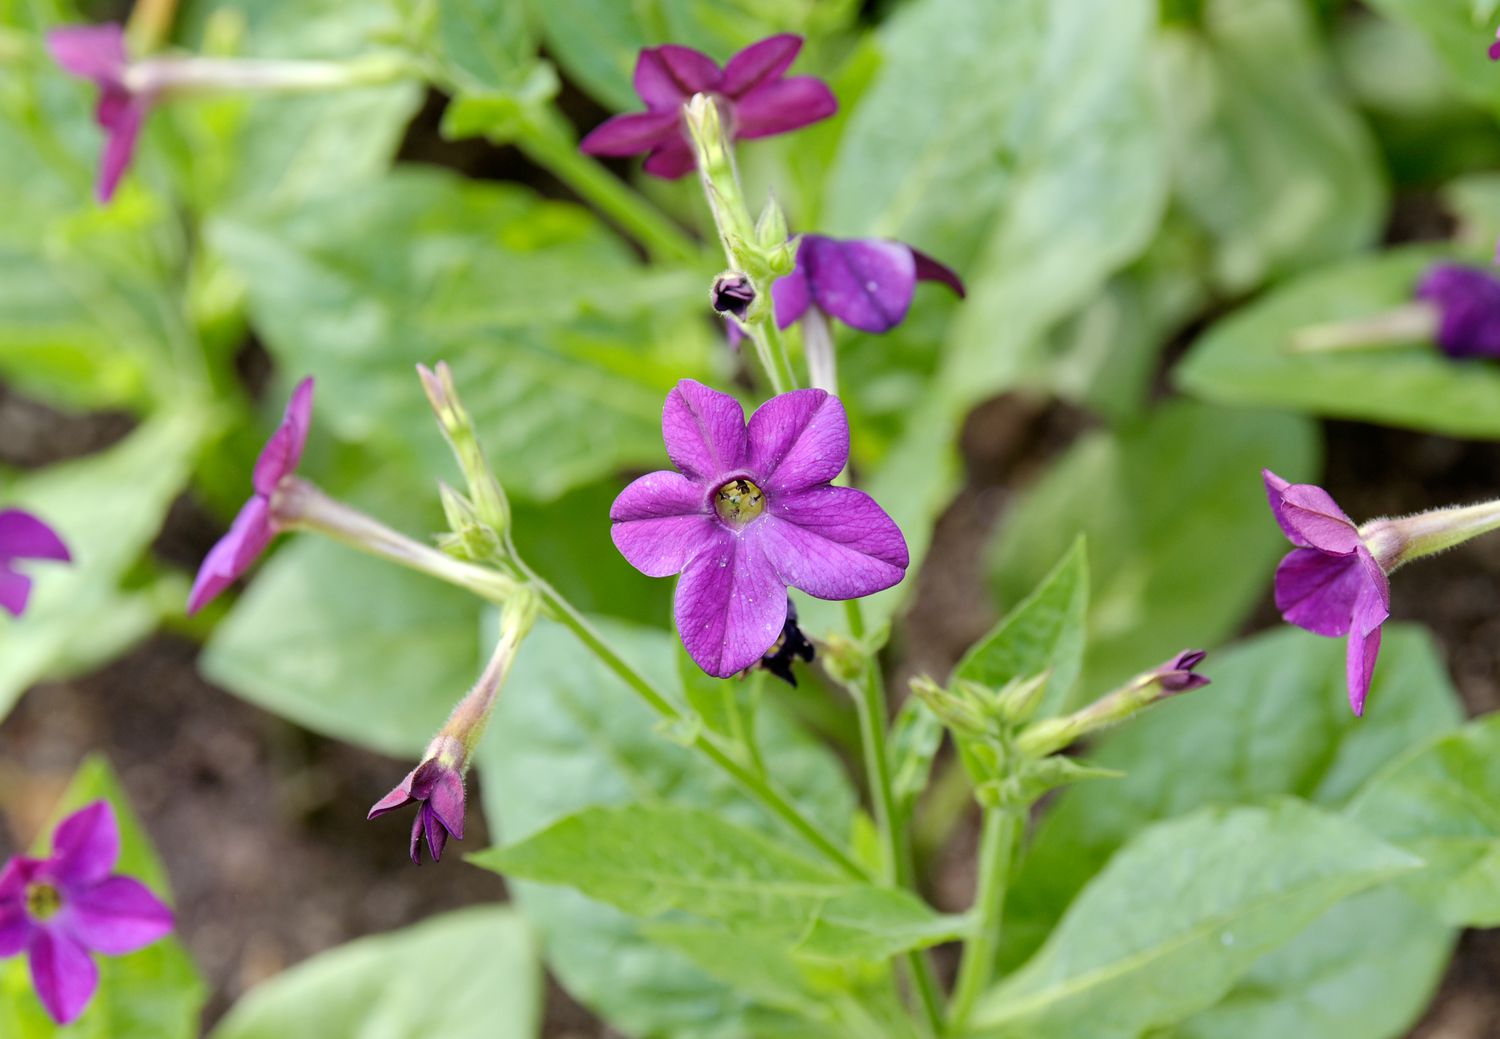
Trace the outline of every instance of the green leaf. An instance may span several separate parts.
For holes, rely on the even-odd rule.
[[[1342,350],[1317,354],[1288,350],[1293,334],[1306,326],[1371,317],[1410,302],[1417,280],[1439,254],[1426,247],[1410,247],[1308,274],[1213,326],[1173,374],[1183,390],[1212,403],[1283,408],[1326,416],[1370,421],[1469,438],[1500,437],[1500,368],[1484,362],[1454,362],[1428,342],[1400,349]]]
[[[691,751],[664,738],[655,715],[565,629],[542,620],[523,646],[478,759],[487,816],[507,841],[517,842],[589,806],[671,802],[707,810],[730,822],[780,835],[784,834],[717,770]],[[790,1019],[758,1006],[753,986],[742,992],[693,965],[680,951],[651,941],[638,921],[569,889],[520,882],[511,886],[515,898],[540,932],[551,969],[573,995],[627,1034],[668,1035],[685,1039],[734,1039],[746,1035],[775,1035]],[[830,834],[844,833],[855,810],[854,793],[836,758],[766,702],[757,714],[758,734],[770,775]],[[607,640],[661,689],[676,694],[678,639],[664,630],[614,621],[600,624]],[[753,968],[786,976],[790,960],[779,959]]]
[[[36,582],[28,610],[18,621],[0,615],[0,718],[7,713],[21,693],[37,681],[80,673],[105,661],[151,631],[163,614],[179,609],[185,591],[174,580],[157,587],[131,587],[129,574],[160,529],[169,506],[184,486],[206,424],[200,412],[185,410],[153,419],[109,450],[19,478],[0,492],[0,501],[34,512],[57,530],[73,554],[71,564],[38,563],[25,565]]]
[[[285,546],[254,576],[230,615],[216,628],[199,662],[205,676],[243,698],[320,733],[397,756],[419,754],[478,674],[482,658],[479,603],[467,593],[320,538],[305,537]]]
[[[589,808],[565,818],[524,841],[469,856],[476,864],[522,879],[569,886],[638,917],[653,918],[677,909],[753,934],[774,936],[803,955],[819,959],[878,961],[904,951],[956,938],[963,924],[957,917],[942,918],[907,892],[855,883],[820,863],[786,849],[785,842],[723,820],[710,813],[692,808],[634,806]]]
[[[1421,866],[1416,859],[1380,841],[1347,820],[1287,798],[1268,807],[1209,808],[1147,828],[1125,847],[1079,896],[1045,946],[1028,964],[983,998],[976,1014],[976,1034],[988,1036],[1069,1036],[1075,1039],[1128,1039],[1149,1028],[1167,1026],[1214,1004],[1265,953],[1283,944],[1342,899]]]
[[[422,41],[449,90],[469,93],[502,92],[511,88],[534,56],[536,45],[525,3],[500,0],[400,0],[410,24],[409,36]]]
[[[182,945],[170,937],[126,956],[93,956],[100,969],[100,987],[83,1015],[70,1027],[55,1026],[34,995],[24,956],[0,963],[0,1034],[10,1039],[194,1039],[200,1034],[199,1017],[208,992]],[[117,776],[102,756],[85,759],[44,832],[34,843],[30,853],[40,856],[49,852],[52,831],[65,815],[95,800],[107,800],[114,809],[121,836],[121,852],[115,872],[137,878],[163,897],[169,897],[167,877],[140,821],[131,810]]]
[[[1349,815],[1384,838],[1423,858],[1427,868],[1407,882],[1408,890],[1436,910],[1447,922],[1459,926],[1492,927],[1500,925],[1500,717],[1500,713],[1482,718],[1411,753],[1375,778],[1350,805]]]
[[[1172,117],[1165,121],[1175,132],[1177,194],[1188,212],[1216,242],[1215,281],[1229,293],[1246,291],[1264,280],[1341,258],[1373,242],[1384,225],[1386,200],[1375,143],[1355,112],[1328,86],[1331,75],[1318,30],[1304,0],[1211,0],[1195,29],[1165,33],[1158,51],[1162,95]]]
[[[448,913],[398,931],[360,939],[310,959],[250,990],[212,1034],[212,1039],[347,1039],[356,1037],[438,1035],[451,1039],[532,1039],[539,1036],[542,1016],[542,974],[530,930],[520,915],[507,907],[488,906]]]
[[[1141,827],[1207,806],[1257,802],[1278,795],[1295,795],[1331,809],[1341,808],[1370,777],[1405,750],[1455,726],[1461,717],[1458,699],[1428,636],[1418,628],[1388,625],[1366,717],[1355,718],[1346,705],[1343,642],[1288,628],[1254,638],[1221,654],[1212,652],[1202,668],[1214,681],[1208,688],[1173,700],[1112,732],[1089,752],[1091,762],[1127,773],[1111,783],[1067,791],[1044,819],[1021,866],[1008,901],[1005,962],[1018,963],[1041,943],[1080,889]],[[1315,978],[1335,979],[1354,967],[1387,980],[1378,985],[1391,1021],[1407,1019],[1425,1006],[1424,985],[1446,962],[1446,936],[1429,921],[1412,925],[1412,944],[1403,951],[1379,941],[1384,925],[1373,915],[1339,915],[1314,925],[1297,943],[1257,965],[1251,976],[1301,977],[1316,989]],[[1289,1034],[1319,1036],[1320,1009],[1280,990],[1264,994],[1249,977],[1229,998],[1228,1006],[1278,1004],[1281,1013],[1306,1012],[1305,1025]],[[1324,966],[1304,974],[1291,968],[1316,959]],[[1361,919],[1369,928],[1341,945]]]
[[[966,654],[955,669],[955,677],[1000,689],[1012,680],[1033,677],[1049,670],[1048,688],[1039,713],[1045,716],[1066,700],[1079,672],[1085,643],[1085,623],[1089,597],[1089,570],[1084,539],[1078,536],[1056,565],[1021,602]]]
[[[1370,6],[1379,13],[1413,28],[1427,38],[1450,73],[1453,85],[1461,94],[1495,112],[1500,112],[1500,82],[1496,81],[1486,53],[1487,40],[1493,36],[1495,7],[1489,0],[1371,0]]]
[[[447,359],[499,474],[513,495],[545,500],[625,466],[661,464],[660,403],[679,377],[698,373],[708,352],[707,327],[696,314],[700,287],[691,277],[649,274],[602,224],[578,206],[540,200],[523,188],[465,181],[450,174],[412,169],[395,174],[373,186],[253,221],[218,221],[210,237],[249,284],[253,322],[287,370],[317,375],[321,419],[341,437],[379,451],[384,464],[423,474],[448,471],[447,450],[437,436],[412,437],[410,431],[430,428],[431,416],[411,366]],[[678,326],[689,296],[695,305],[692,328]]]
[[[1089,538],[1091,581],[1089,639],[1078,697],[1091,698],[1186,648],[1209,646],[1230,635],[1265,595],[1274,563],[1288,549],[1267,508],[1259,470],[1267,466],[1291,478],[1314,476],[1320,451],[1312,423],[1294,416],[1217,409],[1179,400],[1155,410],[1143,421],[1115,433],[1103,429],[1084,436],[1011,509],[994,536],[989,565],[992,587],[1000,602],[1013,602],[1043,578],[1045,566],[1082,532]],[[1159,493],[1170,486],[1181,493]]]

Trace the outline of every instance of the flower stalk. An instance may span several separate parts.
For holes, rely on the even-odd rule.
[[[1358,529],[1360,537],[1387,575],[1411,561],[1442,552],[1481,535],[1500,529],[1500,499],[1470,506],[1444,508],[1395,519],[1382,518],[1367,522]]]
[[[1016,845],[1022,830],[1025,813],[1017,808],[986,807],[984,812],[977,870],[977,888],[974,907],[975,921],[974,928],[964,946],[959,972],[948,1010],[947,1027],[952,1034],[961,1033],[979,997],[992,981],[1003,920],[1004,907]]]

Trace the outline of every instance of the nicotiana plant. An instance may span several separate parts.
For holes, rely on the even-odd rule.
[[[410,769],[366,814],[411,814],[407,854],[449,870],[472,804],[468,777],[479,768],[495,845],[468,858],[507,877],[561,982],[629,1035],[1072,1038],[1338,1036],[1302,1026],[1323,1000],[1354,1016],[1362,986],[1389,987],[1398,1009],[1349,1036],[1393,1036],[1424,998],[1459,926],[1500,923],[1500,830],[1479,791],[1497,789],[1500,734],[1484,719],[1459,728],[1446,682],[1421,636],[1390,621],[1393,572],[1500,527],[1500,501],[1355,523],[1322,487],[1276,476],[1310,468],[1299,430],[1249,441],[1232,465],[1196,455],[1216,431],[1151,419],[1101,452],[1083,445],[1015,512],[1027,586],[947,674],[896,667],[890,590],[910,585],[930,538],[931,454],[869,481],[863,465],[912,372],[963,399],[965,378],[930,358],[895,374],[876,365],[841,379],[840,350],[912,350],[928,299],[958,309],[968,351],[1028,298],[1027,282],[975,292],[992,259],[958,231],[906,244],[900,220],[869,220],[867,237],[835,237],[858,223],[816,210],[802,228],[774,196],[753,203],[740,168],[742,142],[831,127],[845,116],[828,82],[793,72],[805,40],[777,33],[719,60],[671,42],[640,50],[630,84],[646,109],[611,116],[574,146],[532,102],[548,89],[548,65],[486,85],[461,11],[409,3],[424,45],[335,61],[133,53],[122,26],[53,27],[45,45],[59,67],[98,86],[98,199],[121,205],[152,109],[180,98],[344,94],[427,78],[458,96],[445,122],[512,139],[641,244],[647,273],[561,210],[545,213],[509,244],[579,251],[563,280],[601,268],[577,325],[524,313],[503,336],[561,339],[590,405],[569,417],[606,460],[588,473],[605,491],[572,501],[552,531],[520,492],[588,459],[487,450],[488,383],[525,375],[424,355],[415,375],[461,479],[436,484],[446,528],[436,539],[410,536],[375,514],[407,508],[318,455],[320,424],[376,440],[320,366],[298,383],[257,459],[213,490],[222,505],[250,493],[185,590],[187,624],[213,621],[242,579],[251,605],[288,555],[305,564],[276,605],[345,598],[352,644],[482,615],[488,661],[423,659],[416,678],[459,698],[431,740],[403,715],[380,748],[411,753]],[[77,1021],[112,1032],[110,993],[142,985],[135,960],[171,977],[173,913],[122,798],[98,770],[79,779],[91,799],[56,824],[49,855],[15,856],[0,873],[0,957],[27,963],[27,992],[0,974],[25,1039]],[[224,1038],[486,1028],[474,997],[499,974],[536,987],[531,936],[518,917],[457,916],[317,959],[247,998],[214,1034]],[[1424,256],[1348,313],[1276,313],[1273,364],[1369,363],[1361,348],[1436,343],[1446,366],[1500,355],[1500,282],[1488,271]],[[1282,631],[1209,656],[1234,626],[1174,559],[1198,478],[1222,480],[1224,498],[1257,498],[1258,536],[1280,530],[1294,547],[1274,571],[1251,575],[1290,625],[1345,642],[1342,667],[1318,640]],[[320,256],[279,277],[317,296],[338,363],[379,370],[359,390],[399,397],[383,364],[349,348],[366,326],[445,308],[482,265],[445,265],[472,214],[451,221],[404,274],[430,279],[393,304],[358,296],[347,270],[369,260],[380,291],[408,291],[366,248]],[[682,280],[744,355],[715,340],[715,366],[611,353],[614,311],[673,297]],[[437,583],[392,586],[422,599],[383,634],[359,628],[381,605],[320,576],[307,533]],[[38,514],[0,510],[0,609],[27,614],[34,564],[92,565]],[[694,176],[722,255],[712,257],[588,156],[633,157],[664,181]],[[633,600],[584,609],[556,569],[624,567],[674,583],[670,640]],[[624,364],[667,370],[644,406],[661,431],[618,465],[610,442],[640,431],[600,419]],[[926,871],[969,809],[978,815],[971,904],[942,912]],[[1171,640],[1100,648],[1143,602],[1179,608]],[[233,211],[210,233],[228,253],[277,266],[252,217]],[[1053,124],[1003,175],[1023,182],[1049,147],[1094,145]],[[230,325],[231,295],[209,270],[194,304]],[[336,234],[384,216],[327,195]],[[457,336],[496,336],[482,308],[452,305]],[[1019,215],[989,251],[1046,247]],[[280,631],[259,646],[285,676],[303,667]],[[302,212],[286,233],[311,255],[330,245]],[[422,186],[414,180],[389,205],[423,225]],[[259,285],[249,293],[274,328],[289,300]],[[963,33],[914,5],[905,32]],[[1122,560],[1109,539],[1154,543],[1149,564]],[[1037,96],[1002,143],[1051,118]],[[605,533],[621,558],[575,555],[577,543]],[[380,443],[431,461],[405,426]],[[1209,529],[1208,560],[1239,551],[1232,534]],[[496,196],[475,211],[498,222],[522,202]],[[1203,26],[1206,5],[1186,4],[1164,23]],[[905,184],[908,209],[955,202]],[[1101,106],[1145,87],[1078,89]],[[1164,452],[1186,477],[1138,463],[1146,451]],[[896,49],[880,75],[900,73],[922,54]],[[850,91],[900,92],[903,84],[853,78]],[[517,411],[540,406],[525,385],[502,402]],[[1396,946],[1410,959],[1364,962]]]

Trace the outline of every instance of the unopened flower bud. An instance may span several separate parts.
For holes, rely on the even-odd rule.
[[[508,501],[500,484],[487,463],[472,419],[460,400],[451,369],[446,363],[440,361],[432,370],[418,363],[418,374],[443,434],[448,441],[468,485],[469,497],[478,520],[492,531],[502,544],[509,527],[510,515]]]
[[[756,298],[755,286],[744,273],[730,271],[719,275],[714,281],[711,292],[711,305],[716,312],[729,314],[743,321]]]
[[[755,231],[756,243],[763,252],[769,253],[774,250],[783,249],[787,245],[790,231],[785,213],[773,195],[768,201],[757,220]]]
[[[503,543],[495,531],[481,520],[473,504],[464,496],[445,483],[439,483],[439,492],[447,523],[452,534],[443,544],[451,553],[470,560],[481,561],[495,558],[504,551]]]
[[[996,707],[999,717],[1008,724],[1017,725],[1029,721],[1043,700],[1052,673],[1050,669],[1033,676],[1014,679],[996,695]]]
[[[925,703],[937,718],[948,728],[956,733],[977,737],[985,735],[990,727],[984,704],[976,701],[972,688],[960,685],[954,690],[945,689],[929,677],[923,676],[911,680],[910,687],[912,693]]]

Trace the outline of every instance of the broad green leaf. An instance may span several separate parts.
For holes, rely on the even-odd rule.
[[[200,1034],[199,1017],[208,992],[185,950],[175,938],[169,937],[126,956],[93,956],[100,969],[100,987],[83,1015],[71,1026],[59,1027],[50,1020],[33,993],[25,956],[0,962],[0,1034],[9,1039],[195,1039]],[[139,819],[132,812],[118,778],[103,757],[86,758],[64,795],[46,831],[36,839],[30,853],[38,856],[49,853],[52,829],[65,815],[97,799],[110,801],[120,830],[121,852],[115,872],[137,878],[164,898],[171,899],[166,874]]]
[[[378,1039],[430,1035],[453,1039],[532,1039],[540,1035],[542,1012],[542,975],[531,933],[521,916],[508,907],[488,906],[448,913],[395,932],[359,939],[308,960],[250,990],[212,1033],[212,1039]]]
[[[732,783],[700,757],[668,739],[654,715],[615,676],[593,659],[567,630],[543,620],[524,644],[479,756],[487,816],[505,841],[518,842],[567,816],[591,806],[638,803],[691,805],[745,826],[782,834]],[[568,889],[519,882],[511,891],[542,936],[549,963],[563,986],[626,1034],[667,1035],[689,1039],[736,1039],[747,1034],[778,1036],[792,1018],[758,1007],[753,985],[743,994],[693,964],[675,948],[652,942],[638,921]],[[756,715],[768,771],[830,835],[843,832],[855,810],[854,794],[836,759],[766,703]],[[662,689],[676,692],[678,639],[658,628],[611,622],[600,625],[609,642]],[[785,977],[796,966],[781,958],[744,969]],[[761,945],[746,947],[747,959]]]
[[[524,841],[472,855],[469,860],[512,877],[571,887],[641,918],[654,918],[674,910],[726,924],[730,929],[775,937],[800,954],[819,959],[879,961],[901,952],[955,938],[962,926],[959,918],[941,917],[907,892],[855,883],[829,867],[786,849],[784,842],[691,808],[633,806],[589,808],[563,819]]]
[[[312,535],[285,546],[249,580],[247,591],[212,636],[199,662],[205,676],[246,700],[321,733],[397,756],[419,754],[475,678],[488,647],[480,645],[480,603],[467,593]]]
[[[34,563],[24,565],[35,581],[30,607],[19,620],[0,614],[0,717],[4,717],[21,693],[40,679],[67,677],[98,665],[151,631],[163,614],[178,610],[185,591],[174,582],[136,588],[128,577],[160,529],[168,508],[184,486],[206,428],[206,418],[194,409],[158,416],[106,451],[21,477],[0,490],[0,504],[28,509],[56,528],[74,558],[70,564]]]
[[[1489,715],[1412,752],[1375,778],[1353,802],[1348,813],[1375,833],[1423,858],[1427,867],[1407,882],[1409,891],[1435,909],[1447,922],[1459,926],[1492,927],[1500,925],[1500,715]]]
[[[511,90],[534,56],[536,44],[525,3],[499,0],[397,0],[409,25],[408,32],[420,42],[448,88],[470,95]]]
[[[1046,568],[1081,532],[1089,537],[1091,585],[1088,646],[1079,697],[1091,698],[1185,648],[1210,646],[1231,634],[1266,593],[1275,563],[1288,548],[1266,505],[1259,469],[1267,466],[1292,478],[1314,476],[1320,454],[1313,424],[1294,416],[1219,409],[1179,400],[1153,411],[1141,422],[1114,433],[1103,429],[1082,437],[1059,462],[1014,504],[995,534],[989,564],[992,586],[1000,602],[1013,602],[1043,578]]]
[[[1500,82],[1495,78],[1486,53],[1487,42],[1494,36],[1495,5],[1489,0],[1370,0],[1369,6],[1385,16],[1414,28],[1427,38],[1450,73],[1454,88],[1474,102],[1485,105],[1493,112],[1500,113]]]
[[[1316,354],[1290,351],[1292,336],[1305,326],[1371,317],[1408,303],[1422,272],[1440,256],[1428,247],[1409,247],[1305,275],[1220,322],[1198,341],[1174,374],[1177,385],[1193,395],[1216,404],[1285,408],[1333,417],[1363,420],[1462,437],[1500,438],[1500,369],[1485,361],[1454,362],[1427,342],[1397,349],[1341,350]]]
[[[1262,1039],[1276,1035],[1302,1039],[1395,1039],[1406,1034],[1431,1001],[1453,950],[1456,933],[1396,887],[1387,885],[1340,902],[1290,942],[1256,962],[1222,1001],[1169,1031],[1172,1039]]]
[[[1461,718],[1459,702],[1428,636],[1419,629],[1388,624],[1369,711],[1359,720],[1346,707],[1343,643],[1290,628],[1260,636],[1221,654],[1212,652],[1201,670],[1212,677],[1213,685],[1160,706],[1112,733],[1090,751],[1090,761],[1126,772],[1121,779],[1068,791],[1044,819],[1020,868],[1007,908],[1005,963],[1019,962],[1041,943],[1078,891],[1140,827],[1211,805],[1234,805],[1290,793],[1334,810],[1343,806],[1368,779],[1406,749],[1455,726]],[[1335,1000],[1364,999],[1372,1010],[1361,1030],[1380,1020],[1399,1023],[1421,1012],[1433,979],[1446,961],[1451,935],[1433,919],[1383,891],[1349,904],[1387,905],[1410,936],[1402,944],[1381,941],[1389,926],[1384,913],[1334,910],[1291,944],[1260,961],[1194,1036],[1234,1035],[1232,1022],[1298,1019],[1290,1034],[1331,1039],[1382,1039],[1382,1030],[1330,1031],[1323,1009]]]
[[[356,193],[347,193],[251,222],[224,220],[213,225],[212,240],[249,284],[253,320],[286,370],[318,376],[320,415],[342,438],[379,450],[385,465],[401,464],[417,474],[444,471],[447,450],[437,436],[411,437],[411,430],[430,428],[431,416],[411,366],[447,359],[506,488],[520,497],[547,499],[624,466],[661,464],[660,409],[666,393],[680,376],[702,373],[709,326],[697,319],[689,329],[675,324],[685,300],[701,291],[695,279],[647,273],[604,226],[576,205],[542,201],[523,188],[477,183],[435,171],[407,170]]]
[[[1284,944],[1342,899],[1420,867],[1420,860],[1382,842],[1348,820],[1286,798],[1266,807],[1205,808],[1178,819],[1157,823],[1138,834],[1083,891],[1035,958],[983,998],[976,1014],[976,1034],[1000,1037],[1069,1036],[1075,1039],[1129,1039],[1148,1029],[1172,1024],[1216,1003],[1263,954]]]
[[[1216,244],[1215,281],[1227,292],[1243,292],[1270,278],[1341,258],[1375,241],[1383,223],[1386,198],[1376,146],[1357,115],[1329,88],[1330,70],[1312,15],[1302,0],[1209,0],[1197,28],[1164,33],[1157,55],[1162,95],[1175,136],[1177,194],[1188,212],[1207,230]]]
[[[1079,536],[1049,573],[993,629],[968,651],[955,670],[955,677],[999,689],[1011,681],[1050,672],[1045,702],[1053,706],[1064,702],[1077,677],[1082,661],[1089,596],[1089,568],[1084,539]],[[1044,706],[1040,714],[1053,713]]]

